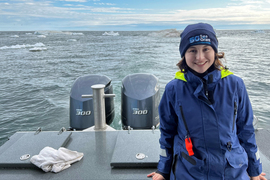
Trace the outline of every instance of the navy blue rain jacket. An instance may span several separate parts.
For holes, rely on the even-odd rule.
[[[204,81],[190,72],[185,73],[177,72],[175,79],[167,84],[159,106],[160,122],[160,132],[161,130],[160,145],[161,149],[160,160],[158,164],[158,172],[164,175],[170,175],[170,179],[185,180],[249,180],[248,176],[257,176],[262,172],[262,167],[259,156],[259,152],[256,144],[253,123],[253,113],[251,105],[243,80],[232,73],[228,70],[215,70],[205,75]],[[194,155],[190,156],[185,146],[185,139],[188,134],[190,136],[193,146]],[[183,118],[185,119],[187,128],[185,126]]]

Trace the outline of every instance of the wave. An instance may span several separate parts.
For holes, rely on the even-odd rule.
[[[111,31],[109,32],[105,32],[101,35],[106,36],[119,36],[119,34],[120,33]]]
[[[38,43],[37,43],[33,45],[28,44],[18,45],[6,46],[0,47],[0,50],[11,49],[16,49],[27,48],[40,47],[44,47],[46,46],[42,43],[40,42]]]
[[[46,36],[44,35],[37,35],[37,37],[42,38],[46,38]]]
[[[15,38],[18,38],[20,36],[16,35],[13,35],[9,37]]]
[[[76,42],[78,40],[74,39],[68,39],[67,42]]]
[[[29,51],[32,52],[42,51],[46,51],[47,49],[48,48],[40,47],[33,47],[35,48],[30,48]]]
[[[81,36],[85,34],[81,33],[72,33],[72,35],[80,35]]]

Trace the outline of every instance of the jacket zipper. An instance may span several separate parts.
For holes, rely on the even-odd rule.
[[[203,86],[205,93],[205,94],[208,100],[208,89],[207,85],[206,80],[202,78]]]
[[[235,124],[237,111],[237,103],[235,100],[234,105],[234,111],[233,122],[232,133],[234,130]]]
[[[190,134],[188,129],[186,121],[184,115],[183,111],[182,106],[180,106],[180,110],[183,122],[184,122],[185,127],[187,134],[188,138],[189,137],[189,133]]]

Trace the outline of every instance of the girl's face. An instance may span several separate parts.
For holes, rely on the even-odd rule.
[[[188,66],[195,71],[199,73],[203,73],[214,63],[215,57],[215,52],[211,46],[207,45],[197,45],[189,47],[185,54],[185,59]]]

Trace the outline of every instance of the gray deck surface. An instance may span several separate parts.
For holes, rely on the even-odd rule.
[[[41,151],[40,150],[44,148],[44,142],[46,142],[46,146],[53,147],[51,148],[57,149],[62,146],[64,147],[69,140],[70,136],[71,136],[72,132],[64,132],[60,134],[58,134],[58,132],[47,131],[43,131],[37,134],[34,132],[19,132],[10,137],[10,140],[5,144],[5,148],[1,148],[0,155],[0,168],[5,167],[17,168],[21,167],[23,168],[32,167],[36,167],[30,162],[30,158],[24,161],[20,160],[20,156],[28,154],[32,156],[37,154]]]
[[[270,132],[269,130],[261,129],[256,131],[256,141],[260,151],[260,155],[263,166],[263,172],[267,173],[265,177],[269,180],[270,180]]]
[[[139,151],[138,153],[145,153],[148,159],[143,160],[147,163],[151,161],[150,165],[158,159],[150,156],[151,152],[156,155],[159,145],[158,139],[160,134],[159,130],[155,130],[154,135],[151,130],[134,130],[129,134],[125,131],[90,132],[72,132],[70,139],[66,146],[68,149],[84,153],[84,156],[82,160],[71,165],[71,167],[59,173],[46,173],[38,168],[0,168],[0,180],[14,180],[18,179],[23,180],[49,179],[82,180],[87,179],[96,180],[127,179],[131,180],[150,179],[146,177],[147,174],[156,170],[156,168],[114,168],[110,166],[111,162],[126,163],[132,166],[142,162],[142,160],[133,159],[133,154]],[[266,177],[270,180],[270,146],[269,142],[270,132],[266,130],[258,130],[256,134],[257,143],[260,149],[263,166],[263,171],[267,173]],[[15,133],[13,137],[2,146],[0,148],[0,157],[5,151],[6,147],[11,146],[13,142],[19,134]],[[127,143],[124,152],[117,148],[115,149],[115,145],[120,143],[122,145]],[[118,155],[122,155],[118,161],[117,158]],[[45,147],[47,142],[43,142]],[[138,143],[142,143],[140,147]],[[126,133],[127,138],[124,138]],[[151,147],[156,147],[152,149]]]
[[[71,165],[71,167],[57,174],[53,173],[44,173],[40,168],[26,169],[14,169],[8,168],[4,169],[0,169],[0,180],[14,180],[18,179],[22,180],[43,179],[66,179],[79,180],[90,179],[97,180],[102,179],[106,180],[115,179],[148,179],[146,176],[147,174],[156,170],[156,168],[112,168],[110,164],[111,162],[114,149],[118,135],[120,131],[92,132],[73,132],[68,143],[66,146],[68,149],[84,153],[84,156],[82,160]],[[137,131],[133,130],[129,135],[127,131],[124,131],[128,137],[128,141],[126,146],[130,146],[135,148],[132,144],[132,135],[139,134],[141,135],[141,148],[144,149],[144,143],[148,148],[151,144],[155,147],[158,143],[159,136],[160,132],[156,130],[154,135],[151,130],[143,131]],[[153,136],[152,141],[148,142],[144,141],[144,136]],[[122,158],[131,156],[128,151],[123,151]],[[5,144],[0,148],[0,152],[3,151]],[[156,147],[153,151],[157,151]],[[146,152],[146,155],[151,151]],[[133,136],[137,138],[139,136]],[[143,153],[142,151],[137,153]]]

